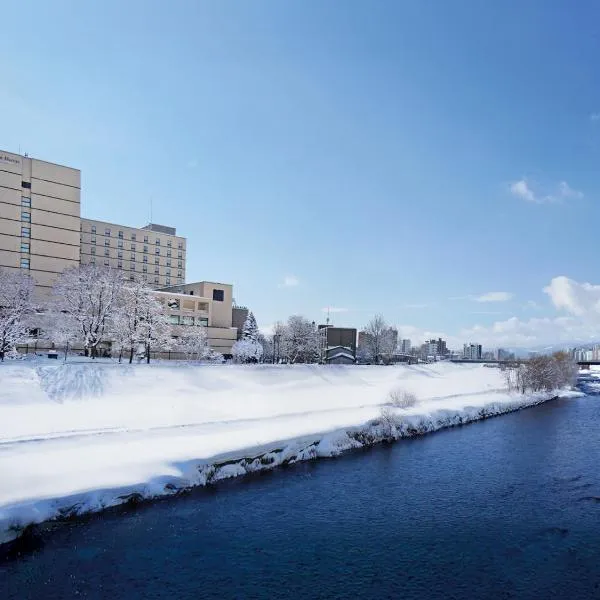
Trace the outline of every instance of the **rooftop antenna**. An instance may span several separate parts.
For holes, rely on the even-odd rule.
[[[329,326],[330,322],[330,307],[327,307],[327,312],[326,325]]]
[[[150,197],[149,208],[149,223],[152,224],[153,212],[153,204],[152,197]]]

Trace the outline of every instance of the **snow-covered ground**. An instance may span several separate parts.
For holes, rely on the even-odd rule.
[[[24,525],[109,507],[129,500],[176,493],[180,489],[300,460],[328,456],[388,438],[398,438],[499,414],[544,401],[550,395],[523,397],[506,394],[500,370],[479,365],[438,364],[390,367],[252,366],[194,366],[182,364],[120,365],[113,362],[57,364],[51,360],[5,362],[0,367],[0,543],[15,537]],[[416,394],[419,403],[408,409],[391,408],[384,410],[390,390],[399,388]]]

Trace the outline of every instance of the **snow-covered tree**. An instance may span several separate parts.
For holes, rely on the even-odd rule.
[[[59,276],[53,289],[54,303],[55,325],[63,327],[71,327],[76,338],[83,343],[85,350],[90,352],[92,357],[97,356],[97,346],[106,338],[112,327],[117,312],[123,286],[122,272],[94,265],[84,265],[66,270]],[[60,314],[64,315],[64,321],[60,322]]]
[[[260,342],[247,339],[242,339],[234,342],[232,349],[232,354],[236,362],[243,363],[255,363],[259,362],[263,354],[263,348]]]
[[[0,269],[0,360],[4,361],[5,353],[15,350],[17,343],[27,340],[29,329],[27,319],[32,310],[34,285],[33,281],[30,276],[22,272],[10,269]]]
[[[193,360],[219,363],[223,361],[223,356],[219,353],[211,349],[209,345],[205,326],[194,326],[187,327],[178,340],[177,345],[177,349],[186,354],[187,360]]]
[[[280,346],[281,356],[291,363],[310,363],[318,361],[320,353],[319,344],[319,336],[317,328],[314,322],[312,322],[301,316],[295,315],[290,317],[281,332]]]
[[[263,354],[263,347],[259,340],[260,334],[255,317],[251,311],[247,317],[243,327],[240,340],[234,343],[232,350],[233,356],[236,362],[249,363],[255,363],[259,362]]]
[[[367,325],[360,334],[359,339],[359,355],[374,363],[378,364],[388,358],[393,352],[397,342],[397,331],[393,328],[388,326],[382,315],[376,315]]]
[[[140,341],[144,346],[146,355],[146,362],[150,363],[151,349],[162,351],[169,350],[173,344],[172,328],[161,304],[155,296],[150,296],[142,305],[141,318],[143,325],[141,332],[142,334]]]
[[[148,314],[152,316],[158,313],[163,313],[163,307],[153,294],[151,289],[145,280],[139,278],[138,280],[126,282],[123,287],[119,302],[119,309],[113,320],[112,327],[112,336],[117,347],[121,351],[129,354],[129,363],[133,362],[134,353],[139,346],[146,343],[148,339],[148,328],[158,326],[155,318],[148,319]]]

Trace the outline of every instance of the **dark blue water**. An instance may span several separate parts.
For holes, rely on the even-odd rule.
[[[529,410],[411,440],[228,483],[188,496],[63,527],[48,536],[42,548],[21,558],[0,564],[0,598],[52,599],[57,598],[304,598],[600,598],[600,396],[557,401]]]

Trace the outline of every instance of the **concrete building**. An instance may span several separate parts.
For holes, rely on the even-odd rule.
[[[237,340],[241,339],[241,335],[243,330],[244,325],[249,313],[248,307],[236,306],[235,304],[232,308],[232,326],[236,328],[237,332]]]
[[[92,264],[109,266],[116,269],[122,269],[126,277],[133,278],[140,275],[146,278],[150,285],[157,288],[185,283],[186,249],[186,238],[176,235],[176,228],[153,224],[140,228],[134,228],[107,222],[81,218],[81,264]]]
[[[207,333],[210,346],[216,351],[228,356],[230,355],[233,344],[237,339],[237,328],[233,326],[232,317],[233,312],[232,298],[233,286],[229,284],[223,284],[211,282],[197,282],[161,288],[155,292],[163,304],[173,327],[173,336],[181,335],[184,327],[198,325],[207,326]]]
[[[482,357],[482,346],[479,344],[475,344],[472,343],[468,344],[464,344],[463,351],[463,358],[471,360],[480,360]]]
[[[186,239],[176,234],[175,228],[154,224],[136,228],[103,221],[81,218],[80,203],[81,175],[79,170],[0,150],[0,267],[25,270],[35,279],[37,295],[43,300],[49,293],[58,275],[67,268],[88,264],[104,265],[123,270],[125,277],[143,276],[155,288],[169,315],[175,337],[188,325],[206,325],[210,344],[213,349],[226,355],[231,354],[231,348],[237,337],[237,322],[233,324],[232,285],[207,282],[185,284],[186,270]],[[243,316],[239,311],[234,314],[238,320]]]
[[[405,354],[407,355],[411,353],[411,340],[409,339],[402,339],[400,343],[399,349],[401,354]]]
[[[351,364],[356,362],[357,338],[357,330],[354,328],[335,327],[331,325],[319,325],[319,341],[321,361],[327,364]]]
[[[37,296],[42,298],[48,294],[58,274],[69,267],[78,266],[80,259],[80,198],[81,178],[79,170],[16,154],[0,151],[0,267],[25,270],[35,279]]]

